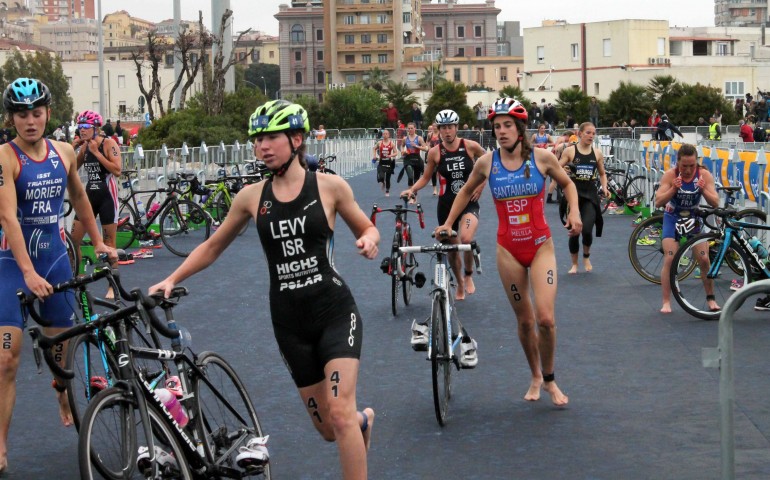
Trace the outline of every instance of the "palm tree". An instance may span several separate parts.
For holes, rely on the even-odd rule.
[[[531,104],[531,100],[526,97],[520,87],[512,85],[508,85],[500,90],[499,93],[500,97],[507,97],[512,98],[518,101],[523,105],[528,106]]]
[[[682,86],[677,79],[669,75],[664,76],[655,76],[650,81],[647,89],[656,107],[660,113],[668,113],[673,100],[682,95]]]
[[[400,83],[390,80],[386,81],[385,97],[388,102],[392,102],[397,109],[398,109],[400,118],[410,118],[412,108],[412,104],[418,102],[418,99],[412,95],[413,92],[406,83]]]
[[[378,67],[375,67],[367,73],[367,77],[362,83],[364,87],[368,88],[372,88],[378,92],[382,92],[386,84],[389,79],[388,73],[382,70]]]
[[[426,90],[430,89],[432,91],[436,84],[447,79],[443,76],[447,73],[446,70],[441,70],[441,65],[432,63],[430,64],[432,65],[424,67],[424,71],[417,83],[420,88]]]
[[[560,90],[556,102],[557,109],[560,113],[558,117],[565,118],[570,115],[576,123],[588,120],[588,104],[589,100],[586,94],[579,88],[573,87]],[[564,125],[569,129],[570,125]]]
[[[626,83],[621,81],[617,89],[611,92],[607,101],[605,109],[607,113],[604,115],[612,121],[629,121],[634,118],[639,125],[646,124],[646,119],[649,115],[652,108],[652,101],[648,89],[640,85],[630,83]]]

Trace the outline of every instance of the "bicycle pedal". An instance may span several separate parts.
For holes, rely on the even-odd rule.
[[[380,265],[380,269],[381,269],[383,273],[387,274],[389,273],[389,269],[390,263],[388,258],[384,258],[381,263]]]

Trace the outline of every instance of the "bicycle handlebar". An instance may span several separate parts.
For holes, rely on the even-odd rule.
[[[399,247],[399,252],[404,253],[437,253],[460,252],[473,251],[474,261],[476,267],[476,271],[478,274],[482,274],[482,270],[480,257],[481,253],[480,248],[475,240],[468,244],[459,244],[437,243],[432,245]]]
[[[370,219],[376,227],[376,215],[380,213],[387,212],[393,213],[397,215],[409,212],[417,214],[419,223],[421,228],[425,229],[424,214],[421,204],[417,203],[414,209],[411,209],[406,206],[398,205],[392,208],[381,208],[374,204],[371,212]]]

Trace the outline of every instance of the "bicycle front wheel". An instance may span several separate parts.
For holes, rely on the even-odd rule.
[[[660,275],[664,258],[662,244],[662,227],[663,219],[662,215],[655,215],[644,220],[638,225],[634,229],[629,239],[628,246],[628,251],[629,259],[635,271],[647,281],[657,284],[661,283]]]
[[[160,236],[165,246],[176,255],[184,257],[188,256],[192,250],[205,241],[210,236],[210,222],[209,218],[200,206],[189,200],[178,200],[169,204],[160,217]]]
[[[69,343],[67,353],[67,368],[72,370],[75,375],[72,379],[66,381],[68,400],[76,429],[80,430],[80,425],[89,403],[97,394],[111,384],[111,375],[118,370],[112,357],[110,347],[105,345],[105,355],[100,350],[98,342],[94,334],[86,333],[72,339]]]
[[[433,393],[435,411],[437,420],[440,426],[445,426],[451,386],[451,360],[449,350],[449,340],[446,328],[447,327],[444,306],[444,301],[440,293],[434,296],[432,307],[431,322],[431,352],[430,356],[432,373]]]
[[[637,213],[646,205],[646,199],[645,188],[647,181],[644,176],[636,176],[627,183],[624,190],[624,203],[632,212]]]
[[[711,283],[716,301],[722,308],[732,294],[731,286],[735,280],[742,285],[748,284],[750,279],[751,263],[745,253],[734,243],[728,247],[724,259],[716,266],[716,276],[711,279],[706,278],[708,271],[696,267],[691,274],[681,274],[685,270],[690,269],[696,258],[696,248],[706,243],[708,249],[711,268],[717,254],[723,246],[724,240],[720,233],[711,232],[690,238],[678,251],[674,256],[670,274],[672,290],[672,294],[681,307],[693,316],[706,320],[718,320],[722,310],[709,310],[707,303],[705,285]]]
[[[404,275],[401,282],[404,304],[409,306],[411,299],[414,270],[416,266],[415,254],[411,253],[406,253],[401,256],[402,271]],[[404,229],[403,242],[404,246],[412,246],[411,229],[408,224],[405,224]]]
[[[404,266],[400,265],[399,257],[401,255],[398,249],[401,245],[401,235],[399,229],[394,233],[390,263],[391,285],[391,303],[393,316],[397,316],[399,291],[400,285],[399,270]]]
[[[105,479],[141,479],[150,478],[153,466],[149,461],[149,456],[142,458],[139,452],[146,442],[145,431],[142,424],[136,399],[120,388],[111,388],[101,392],[94,398],[85,414],[79,434],[79,464],[82,479],[89,480],[99,477],[94,470],[98,471]],[[192,480],[192,474],[186,460],[184,450],[167,423],[169,421],[151,405],[148,405],[148,416],[151,423],[151,429],[159,478]]]
[[[213,352],[204,352],[199,356],[198,365],[210,385],[200,378],[196,380],[194,388],[198,402],[198,418],[201,426],[204,446],[208,460],[215,464],[238,468],[235,459],[241,446],[245,446],[252,436],[264,436],[258,416],[244,385],[232,367],[219,355]],[[249,475],[260,475],[265,479],[271,479],[269,463],[263,467],[249,472]]]

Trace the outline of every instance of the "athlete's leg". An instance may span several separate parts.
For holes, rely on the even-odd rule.
[[[530,277],[535,306],[535,314],[538,330],[538,343],[543,384],[543,388],[550,394],[553,403],[557,406],[562,406],[568,404],[568,397],[561,392],[554,379],[555,350],[556,346],[556,330],[554,313],[557,288],[557,271],[553,240],[549,239],[538,249],[530,269]]]
[[[503,247],[497,244],[497,265],[503,287],[516,315],[519,339],[521,344],[531,372],[531,382],[524,399],[530,401],[539,400],[541,387],[543,382],[539,347],[539,343],[534,311],[529,292],[529,277],[527,268],[523,266]]]
[[[20,328],[9,326],[0,326],[0,473],[7,469],[7,444],[9,428],[16,397],[16,374],[18,369],[23,333]]]
[[[356,388],[359,365],[359,360],[351,358],[340,358],[329,361],[325,368],[325,379],[317,384],[299,389],[299,393],[316,428],[325,440],[337,442],[344,479],[365,479],[367,475],[366,451],[374,418],[374,411],[367,407],[361,415],[356,409]],[[364,422],[363,415],[366,415],[367,431],[361,432]]]
[[[64,426],[70,426],[74,424],[70,407],[68,401],[66,391],[56,391],[57,400],[59,404],[59,413],[61,421]],[[56,345],[51,350],[55,360],[63,369],[66,365],[66,357],[68,342],[67,341]],[[46,336],[55,336],[65,331],[70,327],[48,327],[43,329]],[[66,384],[64,378],[55,377],[56,383],[62,387]]]
[[[662,245],[664,256],[661,272],[662,305],[660,311],[663,313],[671,313],[671,288],[669,275],[672,267],[673,257],[678,249],[678,244],[674,238],[663,238]]]
[[[73,243],[74,248],[79,252],[85,233],[86,233],[85,228],[81,221],[75,218],[72,225],[71,230],[71,236]]]
[[[448,252],[448,259],[454,276],[456,280],[457,286],[455,294],[455,300],[465,300],[465,288],[464,275],[462,263],[462,259],[458,252]],[[448,243],[455,244],[460,244],[460,236],[456,237],[451,237],[448,239]]]
[[[471,243],[475,238],[476,232],[478,228],[479,220],[475,214],[471,213],[465,213],[461,218],[459,224],[459,233],[460,243],[465,244]],[[471,294],[475,293],[475,286],[472,278],[472,274],[475,268],[475,265],[472,251],[463,252],[464,262],[464,270],[463,275],[464,289],[466,293]]]
[[[102,235],[104,243],[108,246],[112,248],[116,248],[116,244],[117,224],[113,223],[108,225],[103,225],[102,230]],[[112,287],[110,286],[105,296],[106,298],[110,299],[114,298],[115,294],[112,290]],[[117,259],[110,262],[110,267],[114,269],[118,267]]]
[[[714,280],[709,278],[706,273],[710,270],[709,246],[708,242],[702,242],[694,247],[697,262],[701,272],[701,277],[707,297],[707,304],[709,309],[713,311],[719,310],[720,308],[714,296]]]
[[[591,202],[584,202],[581,206],[581,218],[583,222],[582,234],[583,256],[583,261],[585,272],[592,272],[592,265],[589,258],[590,256],[590,249],[593,242],[593,232],[596,220],[596,206]]]
[[[571,262],[571,267],[568,271],[568,274],[576,274],[578,270],[578,266],[579,242],[579,236],[577,235],[568,238],[568,246],[570,254]]]

